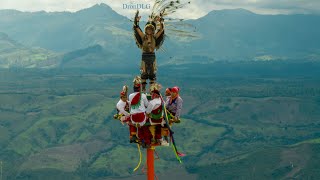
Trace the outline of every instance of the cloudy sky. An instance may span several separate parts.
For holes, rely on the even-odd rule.
[[[213,10],[243,8],[261,14],[280,14],[303,13],[315,13],[320,14],[320,0],[191,0],[191,4],[186,8],[177,14],[181,15],[182,13],[185,18],[198,18]],[[152,6],[153,0],[0,0],[0,9],[14,9],[22,11],[38,11],[43,10],[51,12],[54,11],[70,11],[74,12],[81,9],[90,7],[98,3],[105,3],[120,14],[130,17],[134,14],[135,10],[126,8],[124,7],[128,4],[143,4]],[[140,10],[143,14],[148,12],[147,8],[146,10]],[[179,0],[183,2],[188,0]]]

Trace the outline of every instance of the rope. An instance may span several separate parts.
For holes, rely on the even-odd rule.
[[[156,155],[156,156],[155,160],[159,160],[160,158],[160,157],[156,151],[155,149],[154,151]]]
[[[170,134],[172,145],[173,149],[175,153],[175,155],[176,157],[180,164],[181,162],[182,164],[182,161],[179,156],[180,153],[178,151],[176,147],[174,139],[172,134]]]
[[[178,163],[182,163],[182,162],[179,156],[178,157],[178,153],[175,146],[174,146],[172,142],[172,145],[170,146],[172,146],[175,153],[176,159],[180,162]]]
[[[136,168],[134,168],[133,172],[137,171],[139,169],[142,159],[142,155],[140,147],[140,146],[137,142],[137,146],[139,151],[139,157],[140,155],[138,166],[137,164]]]

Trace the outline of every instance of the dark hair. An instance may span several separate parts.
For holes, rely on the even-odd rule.
[[[156,94],[159,95],[160,95],[160,92],[156,90],[152,92]]]
[[[133,89],[134,92],[140,92],[140,87],[138,87],[134,86]]]

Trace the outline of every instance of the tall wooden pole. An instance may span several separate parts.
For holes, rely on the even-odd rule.
[[[147,176],[148,178],[146,179],[150,180],[154,180],[155,175],[154,168],[154,151],[155,147],[151,146],[153,147],[147,149]]]

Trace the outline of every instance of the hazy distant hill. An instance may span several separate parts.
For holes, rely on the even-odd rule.
[[[311,59],[316,54],[319,61],[320,49],[320,37],[318,33],[320,30],[320,16],[316,15],[258,15],[242,9],[236,9],[232,10],[228,10],[212,11],[204,17],[190,22],[195,25],[204,38],[193,42],[191,47],[196,49],[199,54],[207,54],[219,59],[254,59],[258,60],[279,59]]]
[[[230,61],[243,60],[273,60],[277,59],[290,60],[320,60],[320,33],[319,15],[259,15],[243,9],[235,9],[233,10],[226,10],[212,11],[205,16],[196,20],[187,20],[179,27],[190,24],[197,38],[192,38],[185,36],[175,36],[167,30],[167,37],[163,46],[164,51],[157,52],[159,64],[211,63],[217,60],[226,60]],[[68,67],[78,67],[95,68],[103,66],[124,64],[130,66],[139,64],[140,51],[135,45],[132,34],[132,22],[127,18],[117,13],[104,3],[74,13],[68,12],[23,12],[12,10],[0,10],[0,29],[14,40],[24,45],[32,47],[39,47],[61,53],[79,53],[77,60],[86,48],[98,46],[102,48],[98,53],[92,52],[90,56],[82,57],[84,61],[77,61],[68,55]],[[86,61],[93,62],[90,66]]]
[[[67,12],[61,12],[47,13],[42,11],[33,13],[27,12],[22,12],[11,10],[4,10],[0,11],[0,24],[1,31],[6,33],[15,40],[29,46],[37,46],[56,51],[66,52],[87,47],[96,44],[107,44],[116,43],[120,41],[112,41],[112,40],[117,38],[120,40],[119,37],[113,35],[112,33],[114,25],[120,25],[129,21],[128,19],[118,14],[105,4],[100,5],[96,5],[88,9],[81,10],[75,13]]]
[[[56,54],[47,50],[40,48],[30,48],[23,45],[9,38],[7,34],[1,33],[0,34],[0,68],[19,67],[28,67],[28,68],[41,66],[42,67],[53,67],[57,64],[56,63],[53,59],[55,58]]]

